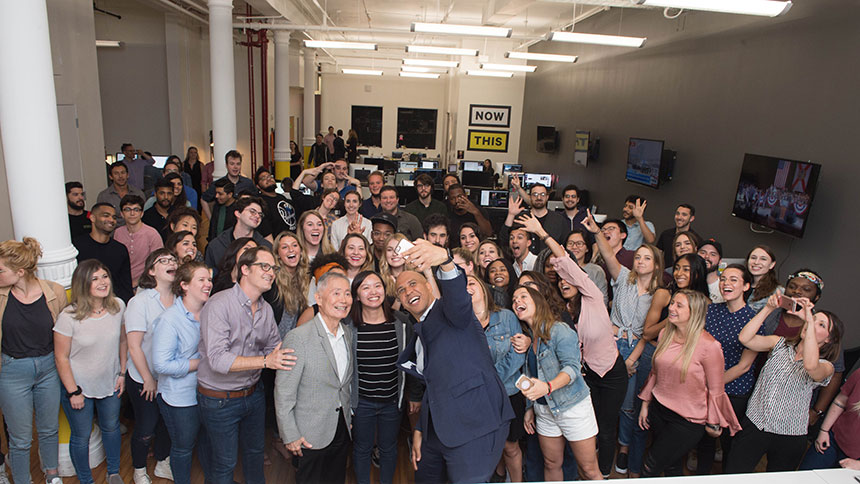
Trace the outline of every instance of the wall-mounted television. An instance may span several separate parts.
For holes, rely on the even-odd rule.
[[[557,151],[559,146],[559,141],[558,132],[554,126],[537,126],[537,134],[536,151],[543,153],[553,153]]]
[[[733,216],[797,237],[802,237],[806,227],[810,208],[815,194],[821,166],[814,163],[789,160],[783,158],[751,154],[745,154],[732,211]]]
[[[628,153],[625,180],[654,188],[658,188],[662,182],[671,179],[671,175],[674,153],[664,149],[664,141],[639,138],[630,138],[628,144]]]

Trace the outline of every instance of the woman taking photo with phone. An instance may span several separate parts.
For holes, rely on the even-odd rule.
[[[653,441],[643,467],[642,477],[675,476],[683,474],[683,459],[687,452],[696,446],[705,433],[713,437],[719,436],[725,426],[732,435],[741,429],[725,391],[723,382],[724,364],[721,346],[711,335],[704,331],[705,319],[709,298],[700,292],[683,289],[674,294],[670,303],[666,327],[661,333],[648,380],[639,397],[642,401],[638,425],[643,429],[652,429]]]
[[[759,352],[770,352],[750,398],[742,431],[733,442],[726,473],[752,472],[763,455],[767,455],[767,471],[792,471],[799,465],[805,451],[810,402],[814,388],[827,386],[834,372],[834,362],[839,354],[843,326],[840,319],[828,311],[813,312],[813,303],[805,296],[794,300],[774,293],[767,301],[767,305],[741,330],[738,339],[749,349]],[[805,322],[799,336],[789,339],[774,335],[767,336],[758,334],[763,323],[769,314],[780,306],[781,298],[795,306],[788,313],[802,318]]]
[[[61,403],[70,427],[69,453],[77,475],[82,484],[92,484],[94,481],[89,463],[89,440],[92,428],[94,409],[97,414],[107,461],[108,484],[122,484],[124,480],[119,476],[121,437],[119,426],[120,397],[124,390],[127,347],[125,334],[122,330],[122,320],[125,306],[121,299],[115,297],[109,272],[102,263],[92,258],[80,263],[73,273],[71,288],[71,305],[60,314],[54,327],[55,363],[62,383]]]
[[[581,478],[595,481],[602,478],[598,466],[596,452],[596,437],[598,430],[589,390],[581,374],[581,354],[577,335],[570,327],[559,321],[558,315],[553,314],[545,298],[536,290],[521,286],[514,292],[513,309],[518,318],[529,327],[532,341],[527,352],[525,369],[530,383],[528,387],[520,386],[523,395],[530,401],[524,418],[526,431],[531,434],[537,432],[544,459],[544,479],[548,481],[559,481],[563,479],[562,468],[564,446],[569,445],[577,461]]]

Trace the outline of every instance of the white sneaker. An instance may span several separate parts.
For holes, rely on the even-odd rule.
[[[5,462],[4,464],[0,464],[0,484],[10,484],[10,482],[6,473],[5,468]]]
[[[56,476],[47,481],[46,479],[46,484],[63,484],[63,483],[62,479],[58,476]]]
[[[170,466],[170,460],[169,456],[162,461],[158,461],[154,469],[154,475],[157,477],[173,481],[174,480],[171,467]]]
[[[152,484],[151,480],[147,473],[147,468],[141,468],[139,469],[135,468],[133,475],[133,484]]]

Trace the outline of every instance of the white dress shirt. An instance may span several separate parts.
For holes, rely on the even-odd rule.
[[[349,362],[349,353],[344,335],[344,330],[339,322],[337,325],[335,334],[331,332],[325,322],[321,313],[320,315],[320,323],[325,331],[330,345],[335,357],[336,363],[336,369],[338,378],[342,382],[345,378]]]

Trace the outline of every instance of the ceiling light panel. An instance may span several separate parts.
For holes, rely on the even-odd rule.
[[[468,35],[490,37],[503,37],[507,38],[511,37],[512,32],[512,28],[497,27],[444,24],[414,22],[411,25],[411,32],[464,35]]]
[[[459,62],[453,61],[447,61],[427,59],[417,59],[403,58],[403,64],[406,65],[416,66],[435,67],[439,67],[454,68],[459,66]]]
[[[488,77],[509,78],[513,77],[514,73],[512,72],[495,71],[475,70],[469,70],[465,73],[470,76]]]
[[[500,71],[527,72],[535,72],[537,66],[524,65],[502,64],[486,63],[480,65],[481,69],[487,70]]]
[[[419,45],[408,45],[406,48],[406,52],[415,53],[438,54],[443,55],[466,56],[477,56],[479,52],[477,49],[452,48],[446,47],[427,46]]]
[[[335,41],[305,40],[304,43],[306,47],[313,48],[340,49],[367,50],[378,50],[378,46],[374,43],[356,42]]]
[[[611,35],[596,34],[572,32],[564,32],[559,31],[548,34],[548,40],[575,43],[602,45],[625,47],[638,48],[643,46],[647,38],[637,37],[630,37]]]
[[[637,0],[637,3],[647,6],[666,8],[674,8],[715,12],[775,17],[785,14],[792,6],[792,1],[756,0]]]
[[[345,74],[357,75],[380,76],[384,75],[382,70],[360,69],[350,69],[346,68],[341,71]]]
[[[405,72],[401,72],[398,74],[402,77],[420,78],[431,79],[438,79],[440,76],[440,74],[432,73],[425,73]]]
[[[549,54],[541,53],[519,52],[510,51],[505,54],[505,58],[528,60],[555,62],[575,63],[578,57],[570,55]]]

